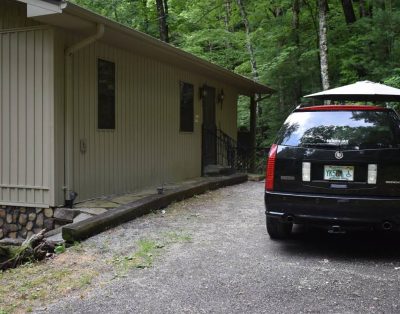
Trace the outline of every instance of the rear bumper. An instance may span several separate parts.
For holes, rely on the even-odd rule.
[[[317,195],[294,193],[270,192],[265,192],[265,203],[267,216],[280,218],[284,220],[288,217],[295,223],[334,225],[381,226],[384,222],[389,221],[395,228],[400,226],[400,198],[368,197],[353,197],[334,195]]]

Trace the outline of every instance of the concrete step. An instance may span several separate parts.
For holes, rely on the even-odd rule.
[[[234,169],[233,169],[230,167],[219,165],[207,165],[204,169],[204,176],[217,176],[228,175],[234,173]]]

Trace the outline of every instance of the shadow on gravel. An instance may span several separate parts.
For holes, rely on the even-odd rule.
[[[319,257],[335,259],[350,259],[355,258],[365,260],[375,260],[400,261],[400,232],[386,232],[388,233],[373,231],[355,231],[344,234],[330,234],[323,230],[317,229],[306,229],[296,225],[293,235],[290,239],[283,241],[279,241],[280,249],[291,255],[297,255],[315,257]]]

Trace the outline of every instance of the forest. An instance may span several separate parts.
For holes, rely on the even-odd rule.
[[[265,84],[276,90],[271,96],[259,101],[257,107],[257,147],[267,147],[272,142],[277,130],[289,112],[301,103],[311,102],[301,97],[307,94],[363,80],[369,80],[400,88],[400,1],[396,0],[200,0],[196,1],[184,0],[73,0],[73,2],[118,22],[146,33],[179,48],[247,77]],[[239,98],[238,125],[241,130],[249,129],[249,99]]]

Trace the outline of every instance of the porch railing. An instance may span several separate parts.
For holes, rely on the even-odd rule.
[[[208,164],[214,164],[230,168],[234,173],[235,171],[265,174],[266,159],[269,149],[267,148],[258,147],[251,149],[239,146],[235,140],[220,129],[211,129],[203,128],[203,159],[207,161]]]

